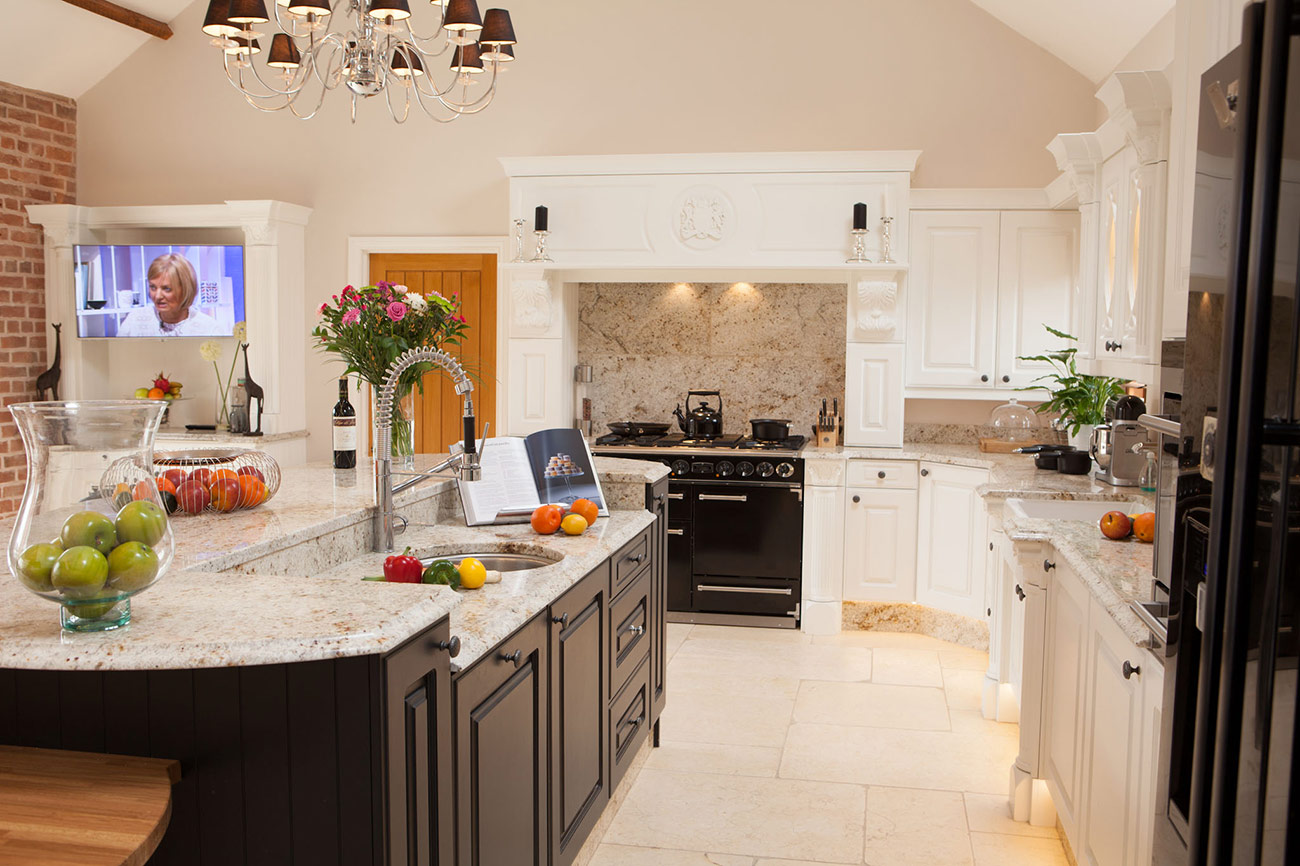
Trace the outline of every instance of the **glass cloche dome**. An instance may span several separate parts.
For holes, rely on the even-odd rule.
[[[998,438],[1012,442],[1027,442],[1034,439],[1037,426],[1037,419],[1033,412],[1013,398],[1006,403],[999,405],[993,409],[990,415],[989,424],[996,432]]]

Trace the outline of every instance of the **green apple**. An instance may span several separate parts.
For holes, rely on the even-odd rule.
[[[68,613],[80,619],[93,619],[101,617],[110,612],[121,600],[117,592],[107,590],[94,596],[88,601],[63,601],[62,606]],[[92,599],[101,597],[111,599],[106,601],[96,602]]]
[[[38,592],[51,592],[55,588],[51,582],[51,573],[55,563],[62,553],[62,548],[46,542],[39,542],[28,547],[20,555],[17,562],[18,576],[27,587]]]
[[[157,575],[159,568],[159,558],[152,548],[138,541],[127,541],[114,549],[107,558],[108,568],[107,585],[121,592],[133,592],[143,589],[151,584]]]
[[[118,541],[113,522],[97,511],[85,510],[72,515],[65,521],[60,536],[66,551],[78,546],[90,546],[105,556],[117,545]]]
[[[146,388],[137,388],[134,393],[134,397],[137,399],[148,399],[148,394],[150,389]]]
[[[122,542],[135,541],[151,546],[161,540],[167,529],[167,517],[163,509],[151,501],[142,499],[130,502],[119,511],[114,522],[114,526],[117,539]]]
[[[104,587],[108,574],[108,560],[99,550],[89,546],[79,545],[70,548],[58,557],[53,566],[51,574],[51,584],[67,597],[84,599],[93,597]]]

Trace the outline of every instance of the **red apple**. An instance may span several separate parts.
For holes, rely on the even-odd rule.
[[[162,477],[170,481],[174,488],[179,488],[187,479],[187,472],[179,468],[171,468],[162,473]]]
[[[191,472],[188,478],[188,481],[196,482],[206,488],[211,486],[215,478],[215,474],[212,469],[205,467],[201,467]]]
[[[252,466],[242,466],[237,470],[237,474],[241,476],[251,476],[256,478],[260,481],[265,482],[265,476],[260,470]]]
[[[1132,522],[1128,516],[1120,511],[1109,511],[1100,520],[1100,531],[1108,538],[1115,540],[1121,540],[1127,538],[1132,530]]]
[[[211,499],[208,489],[200,481],[190,480],[184,483],[178,488],[177,499],[182,509],[190,514],[197,514],[203,511],[208,505]]]

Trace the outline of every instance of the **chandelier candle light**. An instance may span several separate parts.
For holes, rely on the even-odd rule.
[[[249,0],[210,0],[202,29],[222,55],[227,79],[253,107],[267,112],[287,109],[304,120],[317,114],[327,93],[343,84],[350,93],[352,118],[355,123],[357,99],[383,94],[390,114],[399,124],[407,120],[413,103],[435,121],[446,122],[485,110],[496,92],[497,75],[514,59],[515,36],[508,10],[488,9],[482,17],[474,0],[413,0],[417,6],[431,5],[437,9],[437,28],[423,36],[415,31],[409,0],[268,0]],[[263,51],[261,38],[267,35],[255,27],[273,22],[280,29],[272,37],[262,71],[252,59]],[[452,72],[445,88],[433,82],[435,61],[446,63]],[[486,87],[474,91],[484,73],[490,73]]]

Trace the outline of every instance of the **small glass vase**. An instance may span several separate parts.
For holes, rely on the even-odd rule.
[[[62,628],[73,632],[109,630],[130,623],[130,597],[154,584],[167,570],[174,556],[174,536],[153,475],[152,458],[154,440],[165,406],[160,401],[57,401],[16,404],[10,407],[27,452],[27,481],[8,547],[8,563],[11,574],[31,591],[60,605]],[[107,486],[104,474],[112,467],[120,481]]]
[[[412,385],[399,385],[392,409],[391,446],[393,467],[413,470],[415,449],[415,400]],[[372,386],[371,412],[372,422],[372,440],[374,449],[378,447],[378,426],[374,422],[377,416],[376,406],[377,402],[378,386]]]

